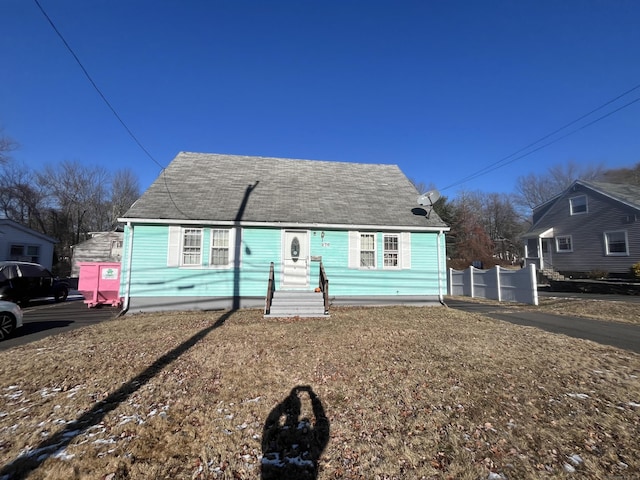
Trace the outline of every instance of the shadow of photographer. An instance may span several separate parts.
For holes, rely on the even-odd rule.
[[[263,454],[261,468],[262,480],[288,479],[309,480],[316,480],[318,472],[318,461],[328,442],[329,438],[330,425],[321,402],[310,386],[297,386],[291,390],[290,394],[270,412],[264,426],[262,438],[262,450]],[[303,415],[303,405],[301,396],[305,398],[305,392],[311,404],[314,421]]]

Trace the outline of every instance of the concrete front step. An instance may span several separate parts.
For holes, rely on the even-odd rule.
[[[279,291],[274,292],[270,313],[264,316],[265,318],[282,317],[328,317],[328,313],[325,315],[324,304],[324,300],[322,292],[295,291]]]

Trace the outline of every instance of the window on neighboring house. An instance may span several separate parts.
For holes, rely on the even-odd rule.
[[[376,268],[376,263],[375,234],[367,233],[361,233],[360,236],[360,268]]]
[[[383,238],[383,248],[384,246],[383,254],[384,262],[383,266],[386,268],[397,268],[400,266],[399,259],[399,234],[385,234]]]
[[[604,234],[606,255],[615,256],[620,256],[629,255],[628,246],[627,231],[614,231],[612,232],[605,232]]]
[[[210,264],[216,266],[228,266],[230,258],[230,231],[227,229],[211,229],[211,249]]]
[[[19,261],[24,261],[36,263],[40,263],[40,246],[36,245],[26,245],[12,244],[10,247],[10,260]]]
[[[191,265],[201,265],[202,251],[202,229],[198,228],[185,228],[183,231],[182,256],[182,265],[188,266]]]
[[[573,215],[587,213],[587,199],[586,195],[582,195],[576,197],[570,198],[570,214]]]
[[[559,236],[557,237],[556,238],[556,248],[557,252],[571,252],[573,251],[572,246],[572,237],[570,236]]]

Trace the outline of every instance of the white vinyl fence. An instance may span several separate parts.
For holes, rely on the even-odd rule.
[[[535,265],[531,265],[526,268],[515,270],[506,269],[497,266],[489,270],[482,270],[471,267],[463,271],[448,269],[448,294],[455,296],[464,296],[485,298],[501,301],[508,301],[538,305],[536,270]]]

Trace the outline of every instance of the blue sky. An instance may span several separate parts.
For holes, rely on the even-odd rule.
[[[21,145],[12,158],[35,168],[69,159],[111,170],[130,167],[145,190],[165,166],[180,151],[190,151],[399,165],[408,177],[452,196],[460,189],[493,192],[512,192],[517,176],[541,172],[570,160],[616,168],[640,163],[640,101],[572,135],[489,174],[455,185],[469,175],[494,163],[640,84],[640,1],[501,1],[209,0],[38,0],[114,109],[155,160],[141,150],[106,105],[32,0],[2,0],[0,15],[2,70],[0,77],[0,127]],[[640,97],[640,88],[562,132],[566,133]]]

